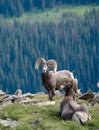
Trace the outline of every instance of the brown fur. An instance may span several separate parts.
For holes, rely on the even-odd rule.
[[[49,99],[52,100],[53,100],[53,98],[55,94],[55,90],[63,89],[64,87],[64,82],[66,83],[72,80],[73,80],[73,88],[75,92],[76,93],[77,93],[78,87],[78,81],[76,78],[75,80],[73,74],[69,71],[67,70],[57,71],[57,64],[55,60],[50,60],[46,61],[44,58],[40,58],[36,61],[35,68],[35,69],[39,69],[38,68],[40,64],[43,65],[42,72],[42,83],[44,87],[48,90],[49,95]],[[53,66],[54,71],[53,69],[53,71],[49,71],[49,66]]]
[[[71,77],[67,78],[69,77],[64,78],[64,76],[67,71],[59,71],[54,73],[53,71],[47,71],[46,73],[42,73],[42,83],[44,86],[48,91],[49,95],[49,99],[52,100],[53,100],[53,98],[55,94],[55,90],[63,89],[64,87],[64,82],[74,81],[72,82],[73,88],[75,93],[77,93],[77,85],[75,82],[76,82],[76,79],[71,79]],[[59,72],[60,74],[61,75],[58,74]],[[74,85],[75,83],[76,85]]]
[[[65,92],[65,96],[60,105],[60,113],[61,117],[65,120],[72,120],[80,124],[84,123],[84,120],[85,122],[88,118],[88,114],[89,116],[88,111],[86,104],[80,104],[82,105],[77,104],[77,103],[74,99],[73,87],[73,83],[71,82],[68,83],[65,83],[65,90],[64,88]],[[84,116],[85,114],[85,118]]]

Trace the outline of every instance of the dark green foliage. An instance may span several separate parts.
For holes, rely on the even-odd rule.
[[[47,60],[48,59],[54,59],[57,61],[58,65],[58,70],[65,69],[67,69],[71,71],[74,71],[74,76],[78,79],[79,83],[79,86],[82,90],[82,92],[87,92],[85,91],[90,90],[97,91],[96,84],[99,79],[99,49],[98,51],[99,45],[99,11],[94,10],[89,13],[86,13],[85,16],[79,17],[81,16],[77,16],[72,13],[67,13],[63,15],[62,19],[58,22],[51,21],[51,22],[34,23],[30,23],[29,21],[25,22],[22,24],[15,21],[11,24],[7,23],[8,22],[3,21],[3,19],[0,20],[0,89],[2,89],[7,92],[12,93],[14,93],[17,88],[21,88],[23,92],[29,92],[27,91],[34,93],[40,91],[45,91],[41,84],[41,72],[40,70],[36,71],[34,70],[34,66],[36,61],[39,57],[43,57]]]
[[[4,17],[13,16],[21,16],[23,13],[24,12],[33,10],[35,8],[42,10],[44,10],[48,8],[52,8],[59,5],[66,4],[75,4],[77,5],[82,4],[86,4],[84,5],[89,4],[93,4],[94,2],[94,4],[98,3],[99,5],[99,1],[97,0],[0,0],[0,14],[6,16]]]

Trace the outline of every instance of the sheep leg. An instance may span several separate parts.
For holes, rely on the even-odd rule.
[[[52,91],[52,99],[53,101],[53,97],[55,96],[55,88],[53,88]]]
[[[48,90],[49,98],[49,100],[52,100],[52,90]]]
[[[49,95],[49,99],[52,101],[55,94],[55,88],[50,89],[52,90],[48,90]]]

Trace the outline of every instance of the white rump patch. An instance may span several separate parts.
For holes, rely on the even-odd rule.
[[[80,119],[83,123],[86,122],[88,119],[88,114],[85,112],[79,112],[81,111],[77,112],[73,115],[72,120],[76,122],[80,123]],[[77,118],[78,118],[78,119],[77,120]]]

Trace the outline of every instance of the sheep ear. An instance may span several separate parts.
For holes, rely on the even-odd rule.
[[[57,70],[57,62],[54,60],[48,60],[47,63],[48,66],[53,66],[54,72],[58,71]]]
[[[40,64],[43,65],[47,62],[46,61],[44,58],[40,58],[36,61],[35,66],[36,71],[38,69]]]

